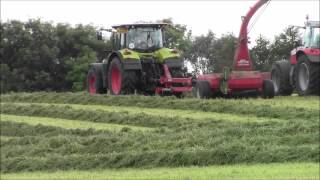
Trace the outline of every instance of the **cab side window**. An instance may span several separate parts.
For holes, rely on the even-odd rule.
[[[120,49],[120,40],[121,36],[118,32],[117,34],[116,32],[114,41],[115,49],[118,50]]]
[[[125,35],[126,34],[122,33],[120,35],[120,47],[121,49],[125,48]]]
[[[311,28],[307,27],[304,34],[304,41],[303,39],[304,43],[305,48],[306,47],[310,47],[312,33]]]

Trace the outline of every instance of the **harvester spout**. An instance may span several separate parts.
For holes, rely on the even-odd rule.
[[[247,38],[248,32],[248,25],[252,17],[259,9],[261,7],[265,4],[271,0],[259,0],[253,7],[252,6],[246,15],[246,16],[242,18],[242,24],[240,30],[239,36],[239,40],[238,44],[234,58],[233,68],[234,70],[245,71],[249,71],[253,70],[252,62],[249,54],[248,45],[248,36]]]

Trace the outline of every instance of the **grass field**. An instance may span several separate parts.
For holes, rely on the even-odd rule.
[[[125,179],[148,180],[166,179],[179,180],[197,179],[198,180],[227,179],[241,180],[254,179],[266,179],[270,180],[275,179],[288,180],[292,179],[307,180],[316,180],[320,178],[317,176],[319,165],[312,163],[293,163],[289,164],[272,164],[264,165],[266,164],[246,165],[219,166],[199,167],[169,168],[138,169],[103,170],[87,171],[68,171],[46,172],[19,173],[13,174],[6,174],[2,176],[5,179],[20,179],[23,177],[35,180],[56,179]]]
[[[319,97],[277,97],[271,100],[255,99],[215,99],[211,100],[181,99],[170,97],[123,96],[117,97],[97,95],[93,96],[83,93],[14,93],[1,96],[1,179],[144,179],[319,179],[320,140],[319,127]]]

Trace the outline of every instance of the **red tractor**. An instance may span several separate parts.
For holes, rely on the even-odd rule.
[[[269,2],[269,0],[259,0],[249,11],[243,19],[240,31],[239,38],[239,42],[234,58],[233,69],[231,70],[227,67],[223,69],[223,73],[221,75],[220,73],[206,74],[198,76],[195,89],[196,95],[199,98],[208,98],[220,96],[226,97],[231,96],[249,96],[253,95],[255,96],[259,95],[265,98],[274,98],[274,87],[273,83],[270,79],[270,73],[262,73],[254,70],[253,65],[251,59],[249,55],[248,44],[248,32],[247,28],[251,18],[257,11],[261,7]]]
[[[271,78],[274,83],[274,86],[276,95],[291,95],[295,88],[300,96],[309,95],[319,95],[320,93],[320,53],[320,25],[319,21],[308,21],[308,18],[304,28],[305,30],[303,41],[303,46],[296,48],[291,51],[290,61],[286,60],[277,61],[273,64],[271,72]]]

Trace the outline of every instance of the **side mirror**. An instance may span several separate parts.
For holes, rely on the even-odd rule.
[[[97,31],[96,36],[97,36],[97,40],[102,40],[102,32],[101,31]]]

